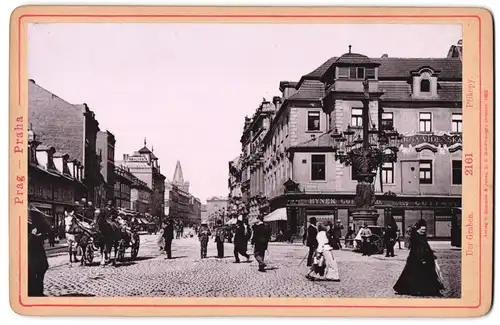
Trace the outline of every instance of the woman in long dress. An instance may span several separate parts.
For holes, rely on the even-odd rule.
[[[419,296],[442,296],[441,291],[444,290],[441,273],[434,254],[428,243],[426,236],[426,221],[420,220],[416,225],[410,237],[410,250],[408,258],[402,273],[393,288],[397,294]]]
[[[318,233],[316,238],[318,243],[318,246],[315,253],[314,260],[313,264],[309,272],[306,276],[309,280],[319,280],[336,281],[340,281],[337,261],[335,259],[333,253],[333,249],[329,243],[329,240],[324,226],[320,225],[318,227]]]

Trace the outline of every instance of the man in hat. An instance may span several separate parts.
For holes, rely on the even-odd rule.
[[[220,258],[224,258],[224,246],[225,230],[222,224],[222,220],[217,220],[216,223],[215,236],[215,240],[217,247],[217,257]]]
[[[37,211],[29,211],[28,220],[28,296],[35,297],[44,296],[44,276],[49,266],[44,246],[45,235],[50,231],[50,225],[43,215]]]
[[[209,239],[211,235],[211,233],[208,227],[207,222],[202,222],[200,227],[198,231],[198,237],[200,241],[200,246],[201,259],[207,258],[207,248]]]
[[[316,225],[317,221],[316,217],[311,217],[309,220],[309,225],[303,236],[303,243],[310,248],[309,249],[307,260],[307,266],[312,266],[314,254],[317,247],[318,247],[318,243],[316,238],[318,233],[318,230]]]
[[[165,251],[167,255],[167,259],[171,259],[172,258],[171,247],[172,242],[174,238],[174,223],[172,219],[168,218],[165,223],[165,227],[163,230],[163,236],[165,240]]]
[[[245,225],[243,222],[242,216],[240,216],[237,221],[236,226],[234,237],[234,249],[235,263],[240,263],[239,255],[244,256],[249,262],[250,257],[247,253],[247,243],[248,239]]]
[[[267,224],[263,222],[264,216],[259,214],[258,220],[253,226],[253,234],[251,242],[254,247],[254,255],[259,265],[259,272],[265,272],[266,265],[264,262],[265,252],[268,248],[268,244],[270,240],[271,234],[271,229]]]

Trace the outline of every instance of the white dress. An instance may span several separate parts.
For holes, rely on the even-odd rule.
[[[333,252],[333,248],[329,244],[328,238],[325,231],[320,231],[317,235],[318,247],[316,250],[316,257],[320,256],[319,260],[321,260],[321,255],[324,260],[324,275],[317,273],[313,270],[307,275],[315,279],[320,279],[334,281],[340,281],[339,276],[338,264],[334,257]]]

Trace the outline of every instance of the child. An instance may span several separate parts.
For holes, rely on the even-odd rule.
[[[203,222],[198,232],[198,237],[200,241],[201,247],[201,258],[207,258],[207,248],[209,239],[211,235],[211,233],[206,223],[204,222]]]

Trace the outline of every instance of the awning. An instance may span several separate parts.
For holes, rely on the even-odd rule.
[[[286,221],[287,219],[287,217],[286,208],[280,208],[273,211],[264,217],[264,221],[268,222],[275,221]]]

